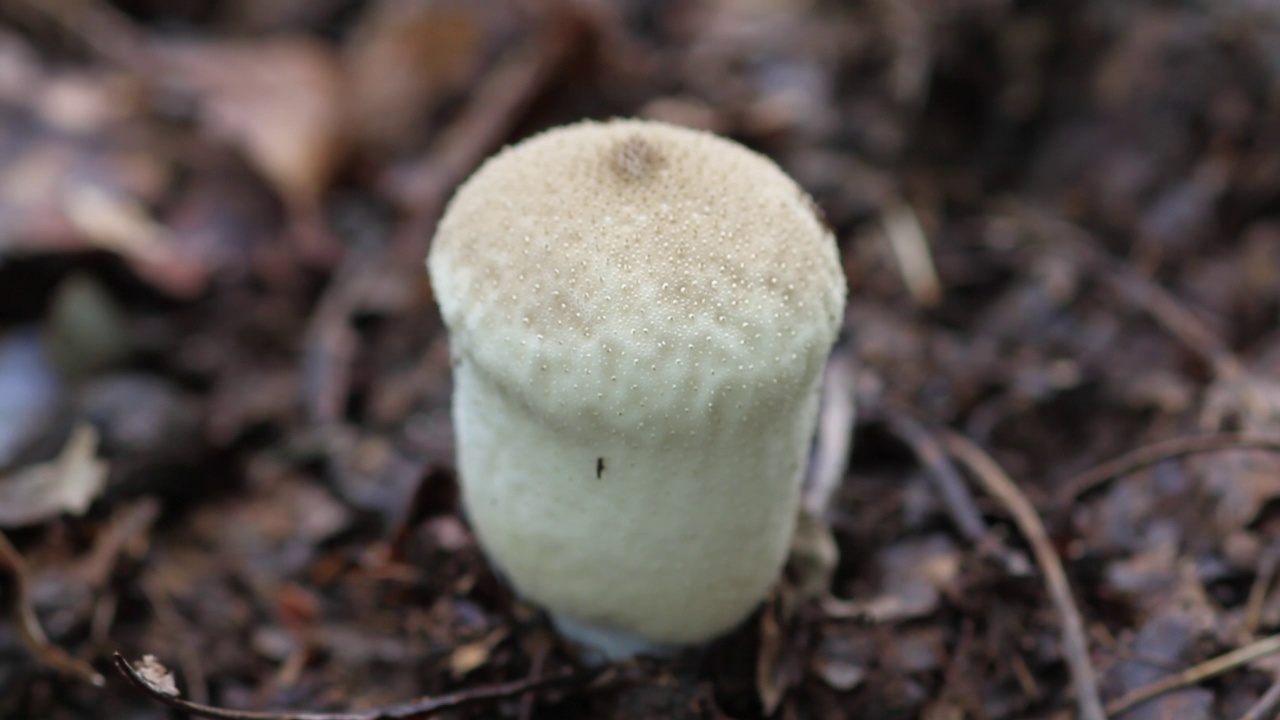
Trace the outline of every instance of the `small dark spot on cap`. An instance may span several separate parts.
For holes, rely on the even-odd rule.
[[[662,153],[654,143],[639,135],[632,135],[615,144],[611,151],[611,168],[621,179],[628,181],[638,181],[646,179],[663,163]]]
[[[598,457],[596,465],[596,478],[600,480],[605,469],[605,459],[602,457]]]

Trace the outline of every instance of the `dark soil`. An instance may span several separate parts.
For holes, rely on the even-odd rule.
[[[1280,185],[1280,7],[1270,0],[946,0],[8,0],[0,4],[0,608],[0,718],[160,720],[178,712],[127,683],[110,658],[156,656],[186,699],[225,708],[360,713],[430,695],[460,699],[438,717],[511,718],[1059,719],[1107,717],[1264,720],[1280,710]],[[514,598],[487,566],[456,504],[447,342],[421,265],[444,200],[482,159],[503,145],[565,121],[621,115],[652,117],[714,130],[772,156],[812,194],[838,237],[851,290],[846,326],[825,386],[829,408],[856,396],[857,420],[828,411],[808,496],[825,522],[803,541],[771,602],[730,638],[680,657],[585,672],[537,611]],[[1154,445],[1142,458],[1090,474],[1091,467]],[[507,683],[559,679],[536,691]]]

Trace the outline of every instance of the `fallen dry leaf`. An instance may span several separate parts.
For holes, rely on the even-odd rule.
[[[136,666],[137,673],[154,689],[166,695],[177,697],[179,693],[172,672],[162,665],[154,655],[144,655],[142,662]]]
[[[428,120],[441,101],[460,89],[478,71],[484,52],[484,25],[476,15],[476,3],[395,0],[377,4],[343,52],[351,102],[347,104],[353,134],[364,148],[377,152],[402,151],[421,139]]]
[[[455,648],[451,654],[449,661],[450,673],[455,677],[461,677],[482,666],[487,662],[494,647],[506,637],[509,632],[504,628],[500,628],[488,634],[484,638],[461,645]]]
[[[96,457],[99,438],[97,430],[92,425],[82,424],[75,429],[59,456],[54,460],[25,468],[0,483],[0,526],[17,527],[43,522],[65,512],[74,515],[82,515],[104,489],[109,465]]]
[[[208,279],[207,270],[202,263],[182,257],[166,228],[154,220],[140,202],[133,198],[97,185],[73,183],[62,188],[62,210],[72,226],[91,246],[114,252],[127,260],[137,273],[157,287],[179,297],[194,297],[204,290]]]
[[[205,128],[242,151],[247,159],[272,183],[290,207],[316,207],[346,149],[342,74],[335,51],[327,44],[310,38],[284,36],[258,42],[194,42],[159,46],[158,51],[166,66],[166,84],[196,93]]]

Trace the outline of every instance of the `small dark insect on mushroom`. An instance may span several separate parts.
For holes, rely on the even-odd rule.
[[[605,465],[605,459],[602,457],[598,457],[596,465],[596,478],[601,479],[606,466]]]

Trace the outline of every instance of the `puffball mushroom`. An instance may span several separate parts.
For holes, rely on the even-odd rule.
[[[426,264],[451,341],[454,378],[453,408],[463,502],[482,549],[520,594],[548,611],[563,634],[611,658],[706,641],[735,627],[759,604],[779,575],[795,527],[802,476],[816,420],[820,374],[841,322],[847,289],[834,242],[806,193],[767,158],[716,135],[657,122],[619,120],[573,124],[545,132],[499,152],[458,189],[442,217]]]

